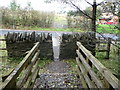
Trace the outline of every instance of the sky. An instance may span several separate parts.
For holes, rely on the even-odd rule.
[[[23,7],[27,6],[27,3],[30,2],[31,2],[31,6],[36,10],[45,11],[53,11],[57,12],[62,11],[70,10],[73,9],[67,6],[67,8],[64,7],[66,6],[56,2],[52,3],[54,2],[47,4],[43,1],[45,0],[14,0],[18,3],[16,4],[19,4]],[[10,2],[13,0],[0,0],[0,6],[5,6],[6,7],[10,5]],[[89,6],[87,3],[86,4],[84,0],[82,0],[80,3],[80,8],[83,9],[84,9]],[[103,1],[104,0],[96,0],[97,3],[99,3]],[[94,0],[86,0],[89,1],[91,3],[93,3]]]

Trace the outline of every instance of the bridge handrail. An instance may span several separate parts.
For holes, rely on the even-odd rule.
[[[97,79],[99,78],[95,77],[95,73],[92,71],[92,67],[89,67],[91,66],[87,63],[90,61],[95,68],[96,66],[96,68],[102,75],[113,88],[117,88],[120,87],[118,83],[119,81],[105,66],[99,62],[99,60],[94,57],[91,53],[91,52],[86,49],[80,42],[77,42],[78,50],[76,50],[78,57],[77,56],[76,60],[79,65],[78,65],[80,69],[84,70],[83,69],[82,65],[81,67],[82,63],[87,70],[86,72],[88,72],[90,74],[87,76],[92,75],[90,76],[97,85],[99,88],[103,88],[103,87],[102,83],[98,80]],[[93,83],[91,82],[91,83],[87,82],[89,87],[91,87],[89,86]],[[85,58],[84,58],[82,54],[86,55],[85,56]],[[85,73],[84,71],[80,71],[83,73]],[[86,80],[90,81],[89,79]],[[92,86],[94,87],[93,84]]]
[[[16,67],[12,72],[5,80],[0,87],[3,89],[8,88],[16,88],[17,86],[16,85],[17,83],[16,83],[18,79],[17,80],[18,76],[22,73],[20,72],[25,73],[27,74],[27,72],[29,77],[31,73],[31,72],[38,73],[38,66],[37,68],[38,61],[38,57],[40,50],[38,50],[39,46],[39,42],[37,42],[34,46],[24,58],[21,62],[21,63],[16,66]],[[28,79],[28,77],[25,77],[25,75],[22,76],[24,77],[21,82],[18,83],[19,86],[21,85],[19,84],[23,84],[24,79]],[[37,70],[36,71],[32,71],[32,68],[35,63],[35,68],[33,68]],[[25,70],[24,71],[24,72],[21,71]],[[33,74],[32,76],[34,76]]]

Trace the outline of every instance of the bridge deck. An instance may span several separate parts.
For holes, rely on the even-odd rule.
[[[46,66],[45,70],[46,68],[46,71],[38,76],[40,77],[38,78],[37,79],[34,87],[37,88],[82,88],[81,82],[79,78],[77,76],[79,75],[71,73],[70,74],[71,69],[70,71],[70,67],[67,63],[60,61],[57,61],[53,62]]]

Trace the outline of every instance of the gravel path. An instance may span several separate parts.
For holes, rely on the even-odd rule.
[[[53,62],[46,66],[46,71],[44,73],[40,74],[38,79],[36,80],[34,88],[38,88],[36,89],[43,88],[74,88],[79,89],[77,88],[82,88],[82,86],[77,74],[73,74],[69,73],[69,71],[70,69],[68,64],[64,62],[60,61],[56,61],[54,62]]]

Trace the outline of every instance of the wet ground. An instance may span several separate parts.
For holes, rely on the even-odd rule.
[[[47,70],[43,73],[38,76],[40,77],[36,79],[38,80],[36,80],[34,88],[39,88],[37,89],[42,88],[74,88],[79,89],[77,88],[82,88],[81,82],[80,79],[79,79],[77,74],[69,73],[70,69],[70,66],[66,63],[62,61],[55,61],[47,65],[45,69]]]

